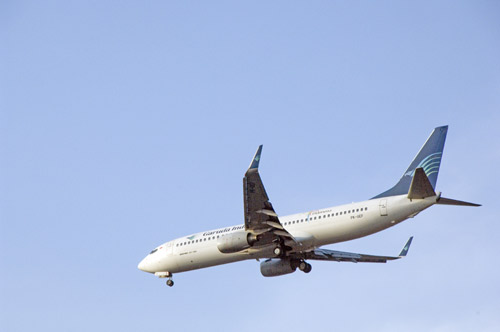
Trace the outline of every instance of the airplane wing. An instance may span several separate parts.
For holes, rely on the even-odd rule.
[[[298,258],[316,260],[321,260],[343,262],[352,262],[356,263],[360,262],[385,263],[389,260],[394,260],[402,258],[407,255],[410,246],[413,238],[411,236],[398,256],[381,256],[369,255],[353,253],[338,251],[323,249],[318,249],[308,252],[298,254]]]
[[[246,230],[256,235],[271,235],[277,237],[289,239],[293,239],[292,235],[284,229],[268,197],[258,171],[258,168],[262,150],[262,145],[260,145],[243,179],[244,205],[245,231]]]

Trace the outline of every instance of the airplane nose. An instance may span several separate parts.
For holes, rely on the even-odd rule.
[[[144,258],[138,265],[138,269],[145,272],[151,272],[149,271],[148,271],[147,267],[146,258]]]

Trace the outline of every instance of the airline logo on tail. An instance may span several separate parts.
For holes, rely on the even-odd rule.
[[[414,173],[415,173],[415,169],[419,168],[423,168],[424,172],[428,178],[431,174],[438,173],[441,160],[442,156],[442,152],[437,152],[430,155],[425,158],[412,170],[404,174],[404,176],[408,176],[413,177]]]

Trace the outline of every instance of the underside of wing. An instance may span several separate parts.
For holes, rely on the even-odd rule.
[[[413,237],[411,236],[398,256],[384,256],[370,255],[346,252],[324,249],[316,249],[312,251],[297,254],[297,257],[303,259],[331,261],[344,262],[352,262],[356,263],[360,262],[379,263],[385,263],[390,260],[394,260],[399,259],[406,256],[412,241]]]

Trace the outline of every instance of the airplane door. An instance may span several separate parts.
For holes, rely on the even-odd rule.
[[[380,214],[382,216],[386,216],[388,215],[387,208],[387,199],[382,199],[379,204]]]
[[[173,242],[171,241],[167,243],[166,246],[166,251],[167,255],[171,255],[173,250]]]

